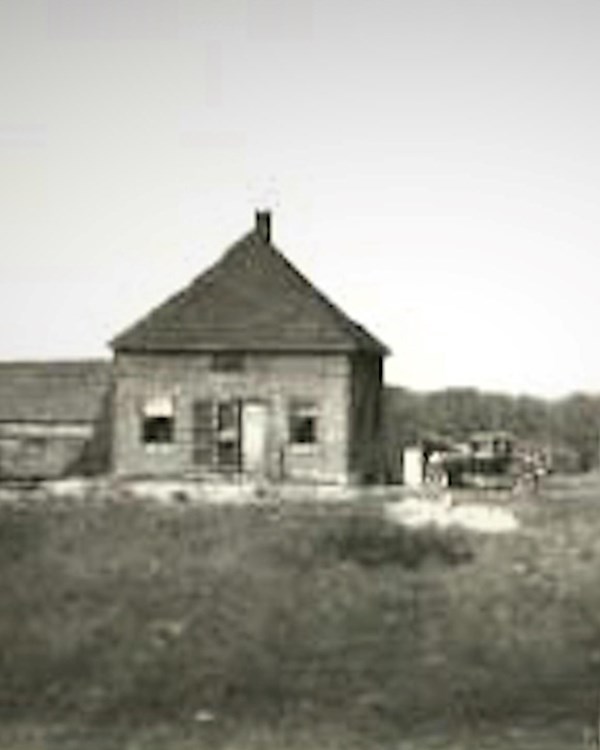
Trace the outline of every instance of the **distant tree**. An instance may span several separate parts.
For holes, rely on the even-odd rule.
[[[519,436],[533,440],[543,441],[547,439],[550,429],[550,418],[551,408],[548,403],[540,399],[528,396],[519,396],[513,400],[513,418],[512,431]]]
[[[425,406],[425,399],[420,395],[403,388],[394,387],[386,389],[384,404],[385,417],[384,422],[386,437],[398,446],[403,447],[417,443],[422,437],[423,433],[426,429]]]
[[[567,458],[562,463],[565,467],[576,465],[579,470],[586,471],[600,463],[600,396],[577,394],[559,401],[550,401],[530,396],[511,396],[506,394],[481,392],[473,388],[454,388],[428,393],[419,393],[403,388],[391,387],[386,389],[385,408],[385,434],[388,447],[395,457],[406,446],[416,444],[433,435],[462,441],[475,431],[504,430],[523,440],[554,448],[557,454]]]
[[[463,439],[471,432],[485,428],[485,414],[483,413],[480,395],[475,389],[461,388],[455,388],[431,394],[427,401],[427,410],[431,422],[430,426],[432,430],[443,433],[456,439]]]
[[[553,410],[552,433],[560,442],[574,450],[579,458],[579,470],[586,471],[598,465],[600,446],[600,397],[579,393],[555,403]]]

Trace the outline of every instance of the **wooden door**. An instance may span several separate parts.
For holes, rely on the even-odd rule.
[[[242,416],[242,451],[244,471],[252,475],[265,475],[267,466],[267,443],[268,421],[268,412],[266,404],[258,402],[248,402],[243,405]]]

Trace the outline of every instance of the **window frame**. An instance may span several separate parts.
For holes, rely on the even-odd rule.
[[[176,408],[175,397],[171,394],[165,394],[145,398],[140,410],[140,441],[145,450],[169,450],[174,446],[176,438]]]
[[[288,405],[288,443],[292,449],[299,450],[310,450],[316,448],[319,444],[320,440],[319,431],[319,424],[321,411],[317,402],[313,400],[305,399],[293,399]]]
[[[193,439],[193,457],[194,465],[207,470],[226,474],[239,473],[243,470],[241,417],[242,413],[242,401],[238,399],[227,399],[209,398],[201,400],[194,401],[192,405]]]

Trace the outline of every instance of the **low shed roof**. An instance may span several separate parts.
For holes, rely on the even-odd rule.
[[[77,360],[73,361],[18,361],[0,362],[0,422],[73,423],[91,422],[99,415],[103,402],[109,391],[111,376],[111,363],[107,360]]]
[[[116,351],[137,352],[168,352],[236,350],[277,352],[368,352],[380,355],[388,353],[386,347],[365,329],[349,317],[311,284],[282,254],[270,241],[270,213],[257,211],[256,227],[227,250],[221,259],[184,289],[169,299],[115,339],[112,344]]]

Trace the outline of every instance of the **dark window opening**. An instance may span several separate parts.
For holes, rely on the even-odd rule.
[[[239,422],[239,410],[237,402],[220,402],[218,405],[217,415],[218,413],[218,431],[223,432],[237,430]]]
[[[241,468],[241,405],[239,401],[224,401],[216,403],[217,425],[217,463],[220,469],[232,470]]]
[[[147,400],[143,406],[142,412],[141,429],[141,439],[144,444],[151,445],[160,445],[169,444],[174,442],[174,428],[175,422],[174,417],[175,411],[173,398],[170,396],[156,396]]]
[[[239,469],[240,465],[240,444],[236,441],[229,441],[223,442],[219,441],[217,447],[217,456],[218,466],[223,469]]]
[[[217,372],[228,373],[240,372],[244,371],[245,361],[243,353],[237,352],[220,352],[213,354],[212,358],[211,367],[212,371]]]
[[[174,421],[172,417],[164,416],[148,416],[143,419],[142,437],[145,444],[168,444],[173,442],[174,434]]]
[[[291,405],[289,417],[289,429],[290,443],[294,444],[308,445],[317,443],[317,426],[318,418],[316,405],[309,403],[297,403]]]

